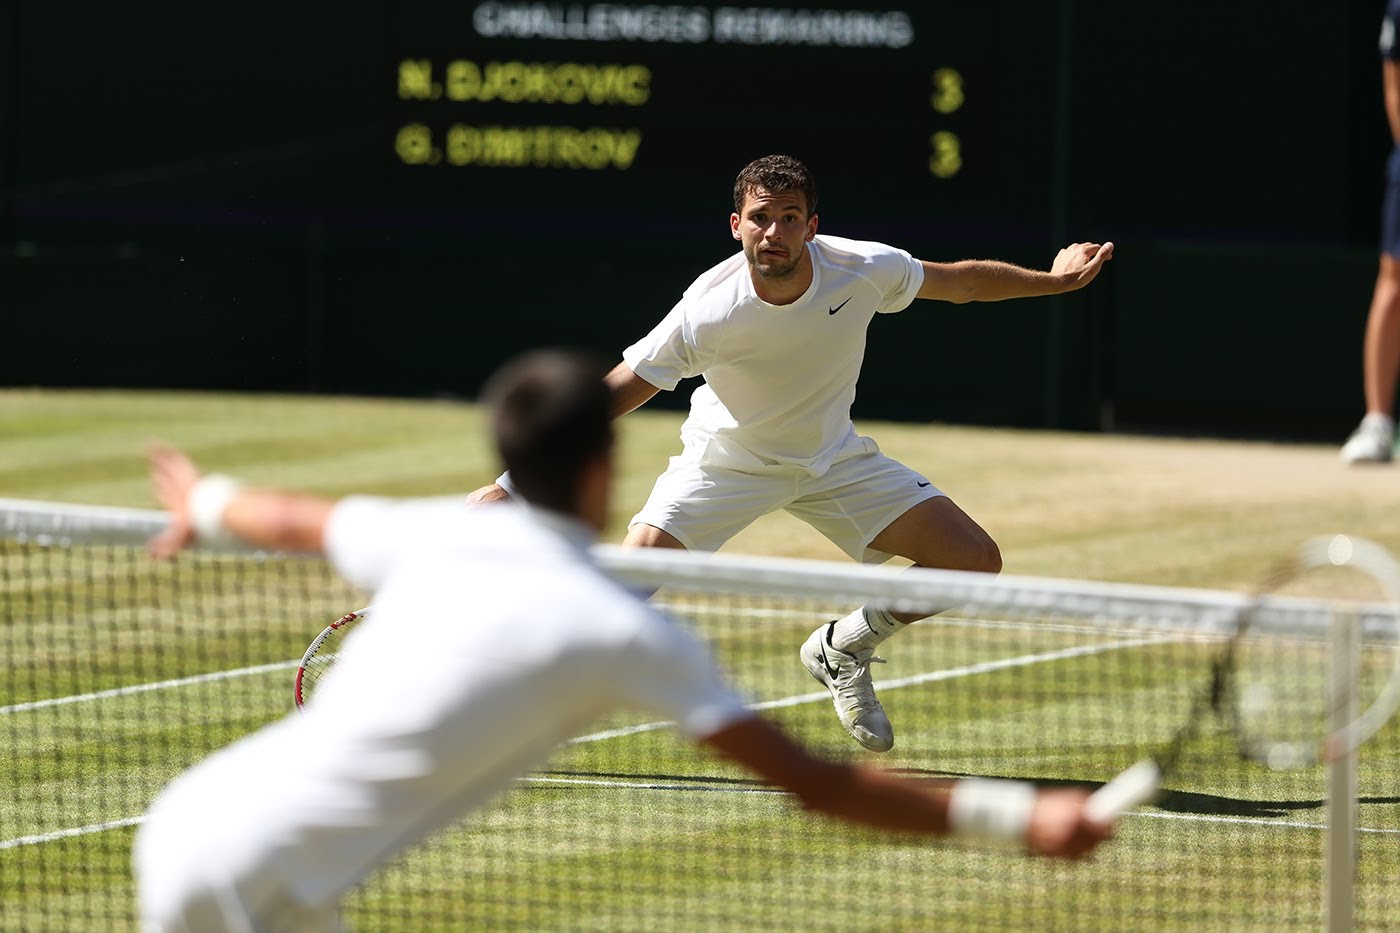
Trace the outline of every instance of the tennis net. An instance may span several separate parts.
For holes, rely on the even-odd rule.
[[[1124,817],[1115,839],[1084,864],[1046,861],[966,840],[938,842],[858,830],[805,813],[783,795],[684,743],[665,724],[619,712],[578,737],[501,801],[402,856],[356,891],[344,906],[349,929],[601,929],[612,930],[1316,928],[1324,924],[1328,776],[1324,767],[1278,772],[1240,761],[1225,723],[1209,722],[1188,746],[1158,802]],[[317,559],[195,550],[167,563],[146,558],[143,542],[164,524],[159,512],[0,501],[0,731],[9,750],[0,777],[0,930],[125,930],[136,923],[129,848],[145,807],[166,782],[209,752],[290,711],[295,660],[323,625],[366,602]],[[827,693],[803,669],[796,650],[815,626],[865,603],[918,612],[954,607],[882,645],[876,686],[896,729],[896,748],[877,763],[912,780],[974,775],[1093,786],[1161,748],[1186,717],[1220,643],[1246,601],[1240,594],[752,558],[598,548],[601,563],[696,628],[752,703],[805,743],[836,759],[870,759],[839,728]],[[1400,787],[1400,733],[1392,722],[1361,749],[1355,791],[1355,925],[1379,929],[1400,924]]]

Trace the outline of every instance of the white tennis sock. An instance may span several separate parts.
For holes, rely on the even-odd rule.
[[[896,620],[885,610],[863,606],[836,622],[829,636],[832,646],[843,652],[852,653],[876,646],[906,625]]]

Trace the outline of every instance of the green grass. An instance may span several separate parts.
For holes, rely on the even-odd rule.
[[[1218,729],[1207,731],[1158,805],[1124,820],[1118,838],[1087,864],[1052,863],[993,848],[857,831],[816,818],[662,729],[572,744],[504,799],[406,855],[353,895],[345,910],[352,929],[1153,929],[1315,929],[1320,926],[1324,776],[1319,769],[1277,775],[1236,763]],[[1271,560],[1310,535],[1341,529],[1400,546],[1400,485],[1391,471],[1343,471],[1330,448],[998,431],[937,426],[866,425],[887,452],[922,469],[1000,539],[1010,572],[1216,587],[1248,586]],[[0,496],[150,507],[141,450],[153,436],[186,447],[205,466],[256,481],[336,493],[443,494],[470,488],[494,477],[475,407],[442,402],[175,394],[0,391]],[[278,671],[0,714],[6,747],[0,789],[0,931],[132,929],[131,826],[19,845],[14,840],[138,817],[164,782],[207,753],[288,711],[291,671]],[[900,637],[876,679],[887,681],[1093,644],[1100,653],[884,690],[899,744],[878,763],[920,780],[961,773],[1092,783],[1106,779],[1170,733],[1207,656],[1198,644],[1116,647],[1113,634],[1018,624],[928,623]],[[275,561],[230,580],[211,557],[90,569],[53,560],[42,581],[28,578],[35,551],[0,543],[0,707],[290,660],[319,628],[362,598],[306,561]],[[816,621],[845,607],[808,605],[757,620],[701,610],[692,619],[741,688],[759,702],[802,697],[819,689],[795,660],[795,648]],[[1358,919],[1371,928],[1399,925],[1400,731],[1393,723],[1363,753]],[[607,537],[616,541],[676,442],[677,415],[643,412],[626,418],[618,492]],[[771,712],[789,732],[833,758],[868,760],[840,731],[823,697]],[[824,557],[836,551],[800,524],[778,515],[756,523],[727,550]],[[590,733],[650,721],[622,711],[590,727]]]

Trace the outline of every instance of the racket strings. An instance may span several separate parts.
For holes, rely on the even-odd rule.
[[[1240,756],[1277,770],[1309,767],[1353,750],[1393,713],[1400,690],[1396,683],[1400,670],[1400,624],[1395,611],[1400,598],[1400,568],[1385,550],[1367,542],[1341,537],[1313,540],[1276,572],[1245,608],[1223,659],[1228,664],[1219,702],[1235,735]]]

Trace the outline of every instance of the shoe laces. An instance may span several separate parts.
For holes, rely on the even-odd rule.
[[[886,659],[873,654],[861,659],[858,655],[848,655],[854,663],[838,665],[841,674],[835,679],[838,695],[847,702],[847,709],[864,710],[884,709],[873,691],[869,670],[870,663],[887,663]]]

